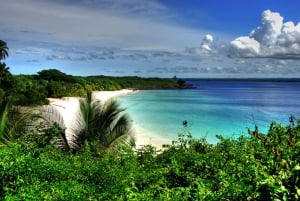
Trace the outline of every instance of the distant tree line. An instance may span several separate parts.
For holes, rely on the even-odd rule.
[[[162,150],[157,150],[154,146],[148,145],[134,149],[134,141],[129,130],[131,121],[115,101],[100,104],[92,100],[91,93],[85,93],[95,90],[113,90],[123,88],[148,88],[185,87],[181,81],[152,78],[147,79],[136,77],[107,77],[103,76],[81,77],[71,76],[54,69],[44,70],[35,75],[23,75],[13,76],[3,61],[8,55],[8,49],[6,43],[0,40],[0,185],[0,200],[148,200],[247,200],[251,201],[262,200],[300,200],[300,121],[294,117],[290,116],[288,125],[272,122],[267,133],[263,134],[255,124],[255,131],[248,129],[248,134],[237,137],[226,138],[218,135],[216,144],[209,144],[205,138],[194,139],[185,123],[182,132],[178,134],[178,140],[174,140],[171,144],[164,145]],[[11,103],[32,105],[45,103],[47,97],[55,97],[80,95],[87,94],[80,102],[80,112],[76,116],[76,121],[69,133],[73,138],[66,138],[66,127],[60,114],[53,106],[35,107],[32,111],[31,107],[10,107]],[[46,121],[35,124],[41,118]],[[17,108],[26,110],[18,113]],[[44,112],[38,110],[45,107]]]
[[[85,96],[86,92],[109,90],[109,91],[127,88],[136,89],[167,89],[178,88],[182,85],[170,79],[154,78],[142,78],[134,76],[122,77],[100,76],[92,76],[84,77],[68,75],[55,69],[49,69],[47,70],[43,70],[34,75],[18,75],[12,76],[7,70],[7,78],[1,82],[1,89],[3,84],[5,92],[9,89],[14,94],[11,100],[14,104],[23,105],[30,105],[43,104],[47,103],[47,97],[58,98],[70,96],[80,97]]]
[[[56,69],[51,69],[43,70],[34,75],[12,75],[9,70],[9,67],[2,61],[8,57],[8,48],[6,42],[0,40],[0,103],[9,102],[15,105],[39,105],[48,103],[47,98],[58,98],[70,96],[80,97],[85,96],[88,92],[108,90],[118,90],[126,88],[137,89],[163,89],[186,88],[184,80],[165,79],[159,78],[143,78],[135,76],[120,77],[102,76],[104,75],[96,76],[89,76],[85,77],[68,75]]]

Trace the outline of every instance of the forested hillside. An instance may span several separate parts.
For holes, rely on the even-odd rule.
[[[39,72],[35,75],[13,75],[9,72],[9,68],[5,67],[5,64],[1,64],[0,74],[1,72],[0,85],[0,101],[3,101],[4,97],[10,100],[13,104],[20,105],[34,105],[47,104],[47,97],[56,98],[71,96],[80,97],[85,96],[87,92],[109,90],[118,90],[126,88],[137,89],[164,89],[187,88],[183,80],[178,79],[148,78],[143,78],[134,76],[130,77],[93,76],[84,77],[68,75],[58,70],[54,69],[44,70]]]

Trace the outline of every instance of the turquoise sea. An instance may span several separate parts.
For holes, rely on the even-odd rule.
[[[216,143],[216,134],[230,137],[234,137],[243,134],[247,134],[247,128],[254,129],[256,123],[261,133],[266,133],[272,120],[285,124],[289,124],[289,116],[292,115],[300,119],[300,82],[274,82],[252,81],[211,81],[191,80],[186,82],[193,85],[196,89],[176,90],[142,90],[120,97],[119,100],[130,116],[137,130],[148,136],[166,141],[176,140],[178,133],[182,132],[183,127],[183,121],[187,120],[187,127],[193,137],[197,138],[205,136],[210,143]]]

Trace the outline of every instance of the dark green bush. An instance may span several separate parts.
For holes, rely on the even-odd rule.
[[[300,155],[299,145],[300,130],[299,121],[294,124],[286,126],[275,123],[271,124],[269,132],[265,135],[259,133],[260,135],[241,136],[235,139],[218,136],[219,142],[213,145],[208,143],[203,139],[193,139],[187,131],[180,134],[178,141],[168,146],[162,153],[158,153],[154,147],[147,146],[135,151],[129,149],[113,154],[106,154],[101,156],[93,154],[91,150],[87,150],[74,154],[66,152],[49,145],[47,139],[39,141],[35,138],[26,138],[0,147],[0,195],[3,200],[298,200],[300,184]],[[55,127],[48,130],[51,134],[59,131]]]

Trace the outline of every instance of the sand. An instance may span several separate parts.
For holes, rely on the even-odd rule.
[[[71,127],[73,121],[74,115],[78,111],[79,107],[79,98],[77,97],[65,97],[61,99],[57,99],[49,98],[50,105],[54,106],[61,113],[65,123],[67,129]],[[143,128],[138,127],[133,123],[131,130],[133,134],[136,141],[136,147],[139,148],[143,147],[145,145],[151,145],[158,148],[159,149],[161,148],[163,144],[168,143],[164,140],[161,140],[157,137],[155,137],[148,135],[144,132],[143,133]],[[97,91],[93,92],[93,97],[101,101],[106,101],[112,98],[115,98],[119,96],[134,92],[133,90],[127,89],[122,89],[124,90],[112,91]]]

